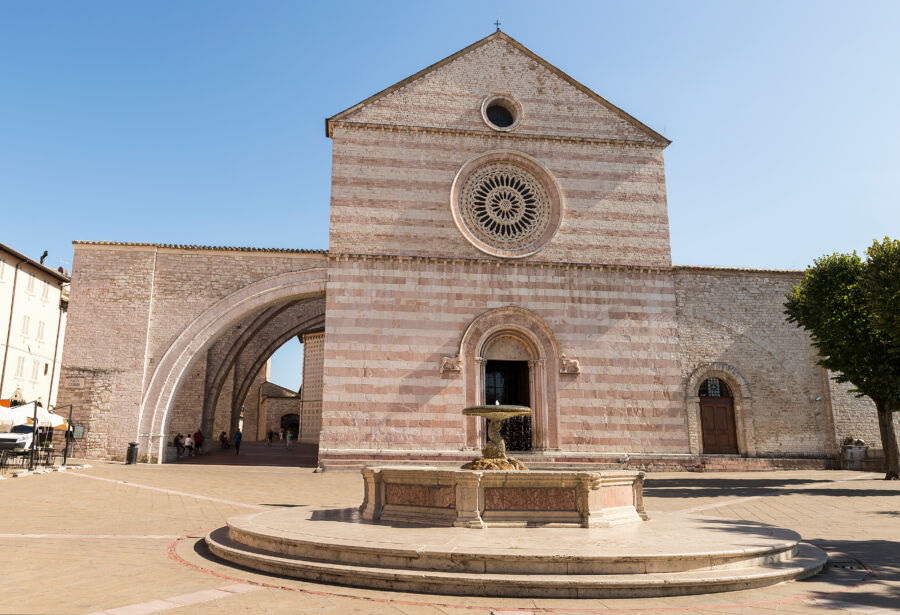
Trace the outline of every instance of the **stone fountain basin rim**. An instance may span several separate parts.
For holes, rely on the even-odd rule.
[[[519,416],[531,416],[533,413],[530,407],[515,405],[477,405],[468,407],[463,409],[462,414],[466,416],[471,416],[482,417],[491,420],[504,420]]]
[[[497,474],[508,474],[512,476],[519,476],[527,473],[531,475],[571,477],[578,476],[597,476],[613,478],[617,477],[628,478],[639,476],[645,476],[645,472],[637,470],[596,470],[576,469],[542,470],[544,469],[521,471],[523,470],[475,470],[422,465],[418,466],[404,465],[373,465],[364,467],[363,470],[388,470],[392,472],[413,472],[417,473],[426,472],[436,474],[480,474],[484,473]]]

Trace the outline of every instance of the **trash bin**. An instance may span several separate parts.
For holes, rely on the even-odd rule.
[[[138,442],[130,442],[129,445],[126,456],[126,464],[136,464],[138,456]]]

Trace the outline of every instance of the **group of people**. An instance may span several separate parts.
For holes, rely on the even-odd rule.
[[[180,433],[176,434],[173,443],[176,449],[176,459],[180,460],[183,457],[199,456],[201,454],[204,438],[202,432],[199,428],[193,435],[189,434],[185,436]],[[242,439],[242,432],[237,430],[230,442],[226,431],[222,431],[219,437],[220,443],[223,449],[229,449],[233,446],[238,456]]]
[[[291,429],[286,430],[282,428],[277,434],[278,436],[279,442],[284,442],[286,448],[290,448],[291,442],[295,437],[294,433]],[[271,446],[277,433],[271,428],[267,432],[267,445]]]
[[[199,429],[192,435],[183,436],[180,432],[174,437],[174,446],[176,447],[177,459],[181,459],[184,456],[198,456],[202,451],[204,437],[201,430]]]

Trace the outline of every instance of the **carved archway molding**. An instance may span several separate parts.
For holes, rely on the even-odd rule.
[[[691,453],[696,455],[703,454],[700,427],[700,403],[699,390],[702,383],[708,378],[717,378],[724,381],[732,391],[737,441],[739,454],[746,456],[756,455],[754,427],[752,417],[752,404],[753,400],[748,382],[735,366],[722,362],[713,362],[698,366],[687,379],[685,385],[686,417]]]
[[[464,397],[466,407],[484,403],[484,369],[486,361],[483,355],[484,350],[497,339],[504,336],[512,337],[522,344],[531,356],[529,363],[529,380],[532,411],[533,444],[536,451],[559,449],[559,421],[557,399],[559,387],[559,366],[562,355],[558,341],[552,330],[543,319],[526,309],[514,306],[508,306],[487,311],[474,318],[463,334],[455,362],[464,379]],[[468,449],[477,450],[481,445],[481,424],[475,417],[465,417],[465,441]]]
[[[179,391],[193,364],[213,343],[223,332],[247,316],[277,304],[300,299],[325,295],[327,268],[312,268],[304,270],[280,274],[256,281],[223,298],[191,321],[174,340],[159,361],[142,400],[139,417],[137,439],[141,449],[161,463],[165,456],[166,434],[163,427],[168,424]]]

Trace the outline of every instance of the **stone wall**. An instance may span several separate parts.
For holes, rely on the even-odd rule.
[[[719,372],[712,375],[723,377],[734,391],[737,404],[743,404],[743,417],[738,416],[739,443],[743,438],[742,454],[781,457],[803,456],[822,457],[833,455],[833,427],[823,384],[822,371],[815,363],[816,354],[805,332],[784,319],[784,296],[801,276],[800,272],[751,271],[695,268],[675,268],[679,334],[682,359],[682,375],[686,383],[696,373],[693,383],[697,388],[705,377],[701,372],[712,363]],[[700,451],[698,419],[689,412],[692,423],[692,450]],[[696,396],[697,391],[686,391],[686,397]]]
[[[541,261],[669,266],[670,254],[663,149],[669,142],[603,100],[574,85],[571,81],[501,34],[441,63],[432,71],[340,114],[328,124],[333,143],[330,249],[332,253],[383,254],[489,259],[460,234],[450,214],[450,191],[456,174],[469,159],[494,150],[513,150],[533,157],[553,174],[563,193],[564,213],[561,227],[547,245],[528,260]],[[512,132],[494,131],[482,120],[481,107],[485,98],[499,93],[516,98],[522,106],[520,122]]]
[[[176,434],[193,434],[201,425],[201,418],[204,399],[204,390],[207,364],[206,353],[202,353],[182,386],[178,396],[168,432],[168,437],[170,444]]]
[[[853,387],[848,383],[838,383],[833,380],[829,379],[827,389],[834,419],[834,447],[838,451],[845,438],[850,437],[863,440],[870,448],[870,456],[878,457],[882,455],[882,447],[876,409],[873,401],[867,397],[858,397],[849,390]],[[893,418],[896,437],[900,440],[900,413],[895,413]]]
[[[63,350],[61,382],[58,397],[58,405],[73,404],[73,421],[86,427],[84,443],[86,455],[124,455],[129,442],[136,439],[142,387],[147,369],[145,349],[156,252],[152,247],[81,249],[76,243],[74,255],[66,340]]]
[[[59,404],[74,403],[74,421],[86,427],[86,454],[103,457],[109,452],[126,450],[128,442],[138,440],[142,396],[162,355],[187,324],[225,297],[253,282],[282,273],[325,267],[327,263],[322,252],[294,250],[275,251],[122,244],[76,243],[67,335],[63,352]]]
[[[302,387],[300,393],[301,399],[300,442],[318,444],[322,423],[323,362],[324,358],[324,331],[302,335],[303,351],[303,374]]]
[[[673,280],[670,272],[593,267],[550,267],[521,263],[426,259],[338,259],[332,261],[327,298],[321,455],[338,455],[341,450],[381,450],[458,451],[466,446],[465,427],[460,413],[465,401],[465,374],[439,371],[442,358],[457,356],[465,329],[480,314],[492,308],[518,305],[544,321],[558,340],[560,352],[580,362],[581,374],[559,374],[559,357],[550,357],[547,372],[558,388],[558,399],[549,391],[547,404],[558,404],[559,447],[568,451],[688,453],[688,445],[681,387]]]
[[[526,260],[651,265],[669,265],[670,258],[663,158],[660,147],[530,140],[492,135],[448,135],[402,131],[343,129],[334,130],[330,243],[332,252],[478,258],[489,258],[465,240],[450,215],[450,191],[456,173],[469,158],[497,149],[513,149],[534,157],[552,172],[564,193],[565,207],[561,227],[544,249]]]

